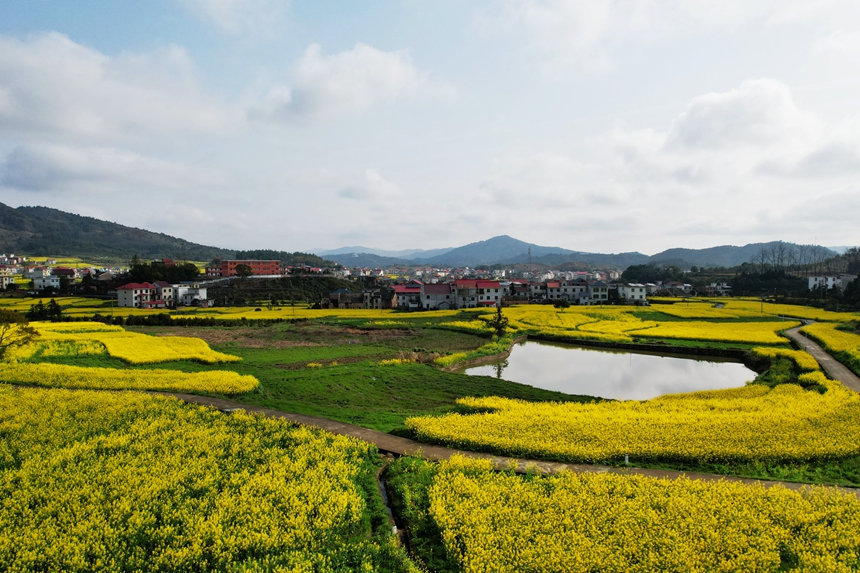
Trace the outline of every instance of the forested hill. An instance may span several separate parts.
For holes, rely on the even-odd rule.
[[[259,250],[238,251],[234,254],[236,259],[278,260],[285,265],[297,266],[298,265],[307,265],[311,267],[328,267],[335,266],[336,263],[313,254],[298,252],[293,253],[282,251],[266,249],[257,249]]]
[[[0,202],[0,253],[18,253],[33,256],[69,256],[108,262],[125,262],[137,253],[142,259],[169,258],[194,261],[207,261],[217,258],[233,258],[234,252],[230,250],[201,245],[167,235],[125,226],[89,217],[77,215],[46,207],[24,207],[12,208]]]

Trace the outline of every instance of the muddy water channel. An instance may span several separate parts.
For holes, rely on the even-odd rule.
[[[649,399],[663,394],[738,387],[755,378],[756,373],[735,360],[715,357],[694,357],[668,354],[638,353],[532,341],[526,341],[515,346],[507,359],[494,363],[466,369],[463,373],[494,377],[556,391],[614,399]]]

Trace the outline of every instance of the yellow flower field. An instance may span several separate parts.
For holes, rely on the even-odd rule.
[[[565,474],[526,480],[519,476],[493,472],[489,462],[457,458],[442,463],[430,489],[430,515],[440,529],[447,551],[456,558],[465,573],[542,571],[549,572],[598,571],[608,573],[692,572],[696,571],[753,572],[798,571],[836,573],[856,571],[860,557],[860,503],[855,496],[815,487],[799,493],[780,487],[766,488],[728,482],[713,483],[684,479],[671,480],[607,474]]]
[[[799,385],[787,384],[771,388],[755,384],[733,389],[666,395],[647,401],[624,401],[581,404],[577,403],[531,402],[496,397],[459,399],[457,403],[485,412],[472,414],[449,414],[439,417],[424,416],[407,419],[406,424],[422,441],[441,442],[452,447],[498,452],[516,456],[545,458],[588,463],[622,459],[626,454],[636,459],[692,462],[794,461],[838,458],[860,454],[860,396],[836,382],[827,380],[819,370],[803,375],[804,382],[817,383],[828,389],[824,394],[803,390]]]
[[[835,352],[846,352],[860,360],[860,335],[836,329],[837,324],[827,323],[815,323],[803,326],[802,331],[821,343],[829,350]]]
[[[763,347],[755,347],[750,351],[756,356],[774,359],[780,357],[787,358],[793,361],[801,370],[810,371],[819,369],[819,365],[813,356],[806,352],[801,350],[791,350],[783,348]]]
[[[157,337],[125,331],[122,327],[94,322],[80,322],[62,323],[34,322],[33,325],[45,339],[61,341],[94,342],[102,344],[110,355],[132,364],[150,364],[183,360],[192,360],[209,364],[240,361],[239,357],[213,351],[203,339],[184,337]]]
[[[190,392],[204,392],[226,394],[238,394],[253,391],[259,384],[258,380],[251,375],[241,375],[235,372],[218,370],[192,373],[162,369],[123,369],[82,367],[47,363],[34,364],[30,363],[1,363],[0,368],[0,382],[60,388],[78,388],[112,390],[144,390]]]
[[[677,321],[660,323],[647,329],[630,331],[628,335],[655,338],[662,338],[746,343],[755,344],[771,344],[776,345],[788,343],[787,339],[776,334],[780,331],[797,326],[801,323],[795,321],[763,322],[730,322],[718,323],[699,321]]]
[[[241,412],[227,416],[206,408],[185,406],[176,400],[140,394],[10,388],[0,384],[0,477],[0,560],[4,570],[17,572],[56,571],[157,571],[373,571],[385,566],[392,571],[415,571],[391,534],[371,536],[362,484],[374,470],[375,448],[361,441]]]

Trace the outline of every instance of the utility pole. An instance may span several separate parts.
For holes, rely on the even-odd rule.
[[[533,280],[534,273],[533,272],[533,268],[531,251],[531,247],[529,245],[528,251],[529,267],[530,269],[529,274],[530,272],[529,281]]]

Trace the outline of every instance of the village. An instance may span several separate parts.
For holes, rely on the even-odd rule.
[[[214,306],[214,300],[208,296],[207,288],[228,282],[279,278],[298,275],[310,277],[335,277],[356,285],[337,289],[317,301],[306,301],[316,308],[426,310],[445,310],[514,304],[597,305],[618,304],[649,305],[649,298],[656,296],[696,296],[719,297],[732,296],[732,286],[725,280],[695,286],[689,282],[673,280],[641,283],[621,281],[622,271],[617,269],[585,271],[492,269],[411,267],[376,268],[314,267],[303,265],[284,265],[278,260],[239,259],[218,261],[205,267],[198,278],[176,282],[158,281],[124,282],[128,267],[78,268],[58,265],[56,259],[33,262],[22,256],[0,254],[0,290],[20,289],[22,281],[30,294],[48,295],[69,292],[84,285],[111,285],[106,295],[116,300],[116,306],[145,309]],[[857,276],[844,274],[836,276],[808,276],[808,290],[843,289]],[[167,267],[177,265],[173,259],[163,259],[151,263]]]

